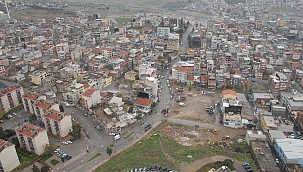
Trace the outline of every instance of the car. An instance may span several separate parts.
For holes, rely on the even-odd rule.
[[[249,166],[251,165],[247,162],[243,163],[242,166],[246,167],[244,166]]]
[[[146,123],[145,122],[141,122],[140,125],[145,125]]]
[[[69,155],[68,155],[64,158],[67,160],[69,160],[73,157]]]
[[[65,141],[69,144],[72,144],[73,142],[69,140],[70,141]]]
[[[55,150],[59,151],[62,149],[58,148]]]
[[[54,149],[54,153],[57,153],[59,151],[55,150]]]
[[[0,119],[0,123],[3,123],[5,121],[1,120]]]
[[[9,118],[13,118],[13,116],[12,115],[8,115]]]
[[[251,166],[244,166],[245,169],[251,169]]]
[[[115,136],[117,134],[115,133],[109,133],[110,136]]]
[[[84,115],[84,116],[88,116],[86,112]]]
[[[64,142],[62,142],[62,144],[67,145],[70,143]]]
[[[96,126],[96,129],[101,131],[103,129],[99,126],[100,125]]]
[[[247,172],[253,172],[253,170],[252,169],[248,169]]]
[[[279,160],[277,159],[275,159],[275,161],[278,165],[279,164]]]
[[[12,114],[15,116],[17,116],[17,113],[15,112]]]
[[[228,169],[228,167],[226,166],[222,166],[221,169],[222,171]]]

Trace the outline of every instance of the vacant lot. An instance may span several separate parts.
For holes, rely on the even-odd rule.
[[[170,118],[178,118],[182,119],[193,120],[208,123],[214,123],[215,120],[214,115],[208,115],[206,111],[208,105],[209,106],[214,106],[216,99],[218,102],[219,98],[219,94],[215,94],[214,98],[213,96],[202,95],[200,89],[198,89],[192,88],[191,91],[187,91],[190,89],[186,88],[183,88],[183,93],[175,96],[186,97],[186,101],[181,101],[185,103],[185,107],[179,105],[179,102],[174,102],[174,105],[170,114],[169,115]],[[180,88],[181,87],[176,85],[172,87],[176,92],[176,88]]]
[[[225,146],[213,143],[209,144],[200,145],[196,147],[186,146],[180,144],[173,140],[168,136],[161,134],[151,135],[119,155],[113,158],[101,166],[95,171],[105,172],[110,171],[114,172],[118,172],[129,169],[136,168],[144,167],[154,165],[159,165],[167,167],[171,169],[179,169],[197,160],[217,155],[221,155],[228,156],[234,159],[238,160],[242,162],[253,162],[252,158],[249,152],[249,149],[246,142],[239,143],[234,139]],[[160,127],[156,129],[153,133],[162,133],[162,129],[170,125],[171,124],[163,123]],[[178,130],[182,126],[175,126]],[[191,157],[187,158],[189,154]]]

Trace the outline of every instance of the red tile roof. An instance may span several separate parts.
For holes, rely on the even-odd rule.
[[[187,75],[187,80],[192,81],[194,81],[194,75]]]
[[[134,103],[135,105],[148,106],[152,103],[152,100],[150,99],[144,98],[140,98],[138,97],[135,101]]]
[[[15,130],[18,133],[22,133],[20,134],[25,135],[32,138],[36,136],[39,132],[45,131],[45,129],[38,127],[32,124],[23,124],[23,125],[19,127]]]
[[[222,96],[223,95],[231,94],[236,96],[237,93],[235,91],[228,89],[227,90],[223,90],[222,92]]]
[[[292,67],[295,68],[301,68],[303,66],[299,63],[292,63]]]
[[[38,100],[32,105],[38,107],[39,107],[43,109],[50,109],[53,105],[57,104],[56,103],[48,101],[49,100]]]
[[[87,89],[91,86],[89,84],[85,83],[84,85],[83,83],[83,88],[86,89]]]
[[[54,110],[49,110],[51,111],[47,111],[43,116],[52,120],[57,121],[61,121],[64,117],[69,116],[70,116],[69,114]]]
[[[176,67],[175,70],[183,72],[192,71],[194,70],[194,67]]]
[[[22,96],[22,97],[26,99],[32,100],[36,100],[41,96],[43,95],[35,92],[29,92],[25,94]]]
[[[89,89],[85,92],[84,91],[83,96],[90,97],[91,97],[91,95],[98,89],[91,88]]]
[[[21,88],[22,87],[18,85],[16,86],[12,86],[8,87],[2,91],[0,93],[0,97],[2,97],[4,95],[14,91]]]
[[[7,141],[0,139],[0,153],[6,148],[12,146],[13,146],[13,144]]]

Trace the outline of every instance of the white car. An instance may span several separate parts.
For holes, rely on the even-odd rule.
[[[69,144],[72,144],[74,142],[70,141],[65,141]]]
[[[109,133],[110,136],[115,136],[117,134],[113,133]]]
[[[64,142],[62,142],[62,144],[67,145],[70,143]]]

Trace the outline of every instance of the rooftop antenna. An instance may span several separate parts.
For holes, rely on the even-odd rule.
[[[5,6],[7,11],[7,15],[10,20],[10,16],[7,3],[6,4],[6,0],[4,0]]]

